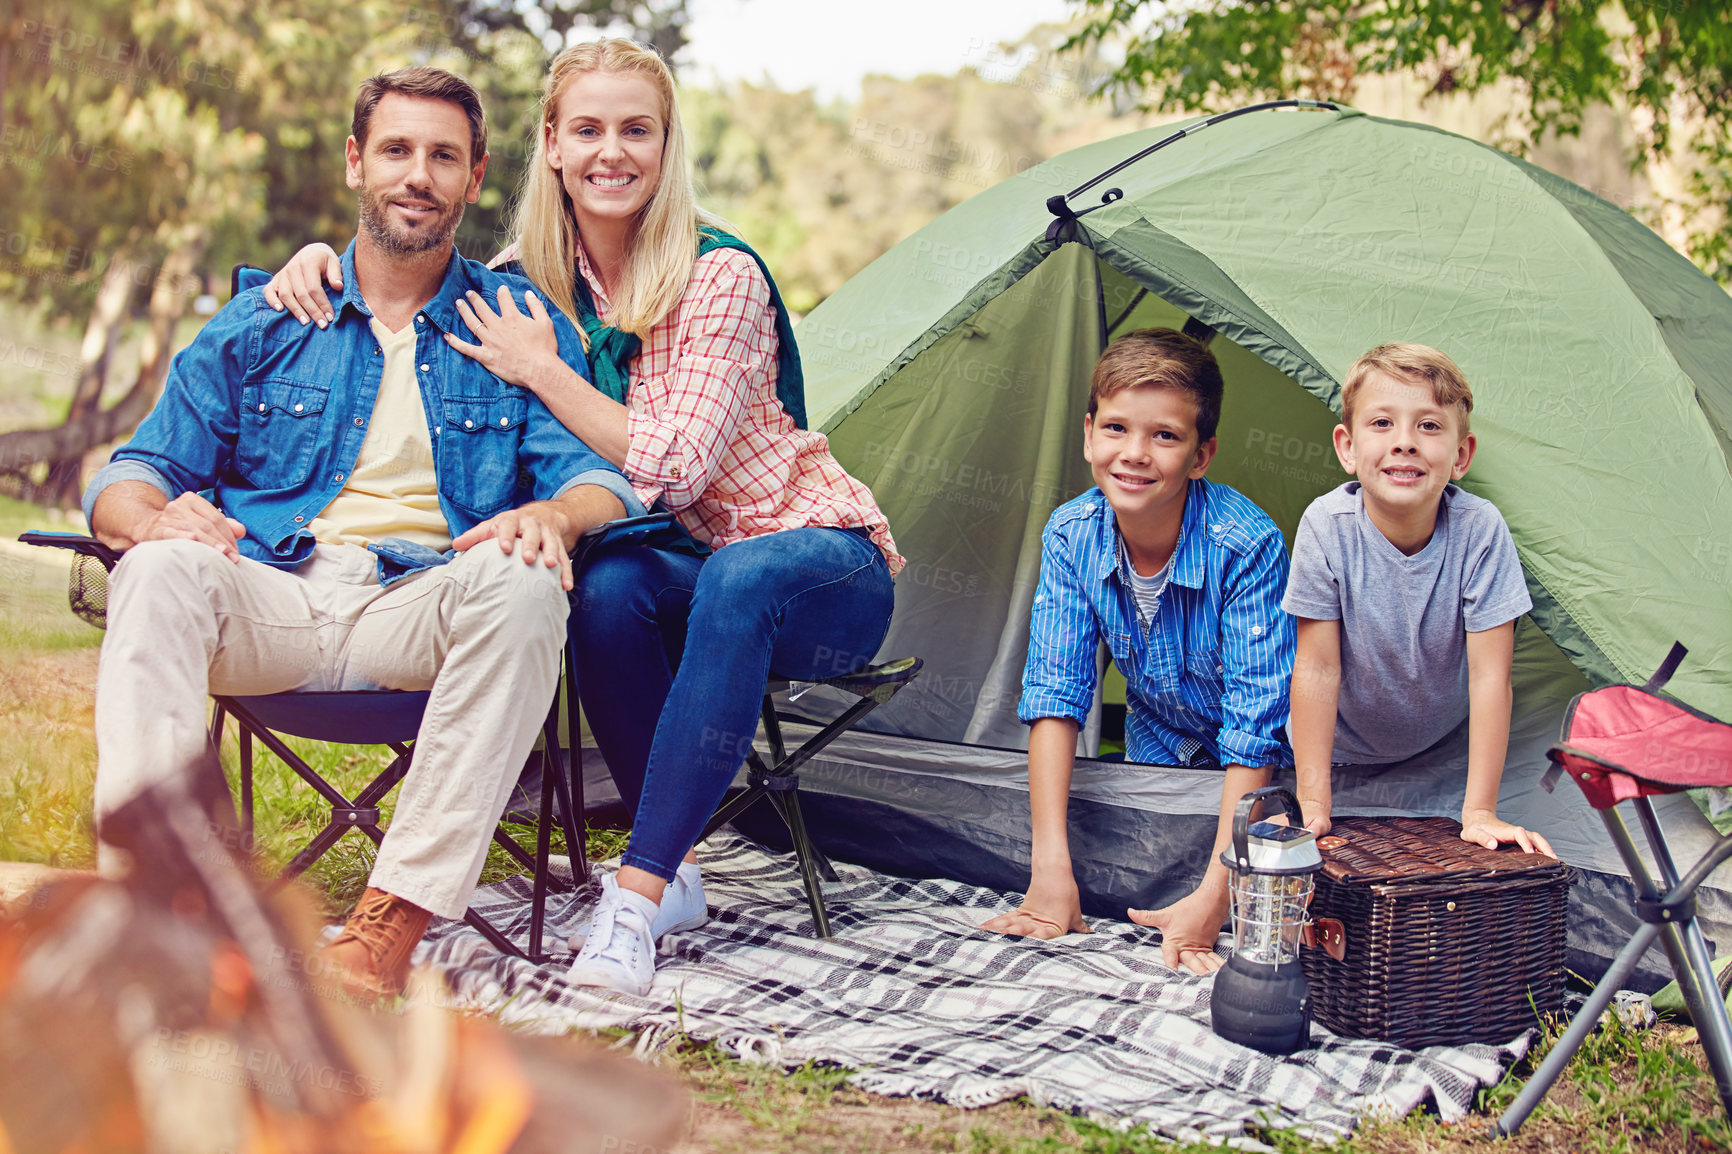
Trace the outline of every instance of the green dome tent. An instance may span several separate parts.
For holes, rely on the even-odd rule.
[[[1228,383],[1213,478],[1245,491],[1291,536],[1307,503],[1344,480],[1329,442],[1343,373],[1361,351],[1396,338],[1436,345],[1458,360],[1474,389],[1479,452],[1463,485],[1501,508],[1521,553],[1536,608],[1518,629],[1515,718],[1501,804],[1505,816],[1542,830],[1584,874],[1573,940],[1580,965],[1611,954],[1629,920],[1626,877],[1592,813],[1569,786],[1549,796],[1536,788],[1565,704],[1589,684],[1645,679],[1677,638],[1691,651],[1669,691],[1699,709],[1732,718],[1732,298],[1626,213],[1553,174],[1458,135],[1311,102],[1282,102],[1077,148],[984,191],[909,237],[845,284],[798,325],[812,425],[827,432],[840,460],[877,494],[908,562],[884,656],[922,655],[928,672],[877,716],[878,732],[848,743],[810,772],[822,838],[839,853],[910,873],[942,873],[1018,890],[1026,879],[1027,799],[1017,792],[1027,734],[1015,717],[1042,528],[1053,508],[1093,483],[1079,452],[1090,366],[1111,335],[1161,324],[1210,336]],[[1127,899],[1147,906],[1182,893],[1200,872],[1219,791],[1212,773],[1087,762],[1078,773],[1072,837],[1095,857],[1079,867],[1093,913],[1121,916]],[[1458,813],[1466,771],[1463,739],[1390,771],[1336,785],[1339,811]],[[1664,807],[1687,851],[1710,833],[1702,815],[1680,796]],[[1710,937],[1732,935],[1731,879],[1705,899]],[[1098,723],[1080,738],[1092,755]]]

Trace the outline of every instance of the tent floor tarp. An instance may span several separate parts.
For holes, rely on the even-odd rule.
[[[858,1090],[977,1108],[1021,1098],[1128,1127],[1146,1125],[1171,1138],[1269,1150],[1255,1135],[1279,1130],[1326,1143],[1345,1137],[1364,1116],[1402,1116],[1429,1101],[1446,1123],[1464,1120],[1480,1089],[1495,1084],[1528,1047],[1532,1030],[1494,1041],[1413,1050],[1314,1030],[1312,1047],[1289,1056],[1263,1055],[1214,1036],[1209,1025],[1212,978],[1165,968],[1147,930],[1124,923],[1054,942],[1013,939],[972,928],[1006,906],[1001,893],[940,880],[913,882],[843,863],[830,887],[835,937],[816,940],[793,861],[731,835],[721,835],[706,850],[706,887],[713,916],[706,925],[666,936],[652,987],[640,996],[566,984],[560,958],[542,966],[499,952],[461,921],[434,925],[423,958],[440,969],[460,1007],[495,1015],[517,1030],[553,1034],[602,1029],[635,1033],[640,1054],[680,1037],[704,1040],[750,1061],[784,1066],[827,1063]],[[528,938],[531,902],[528,879],[514,877],[476,891],[474,908],[520,942]],[[585,925],[599,890],[591,885],[549,898],[551,925]]]
[[[1026,752],[880,734],[856,733],[840,738],[801,770],[802,810],[817,845],[834,858],[907,878],[942,878],[1014,893],[1027,886],[1030,858]],[[1156,908],[1187,894],[1200,878],[1214,833],[1219,772],[1078,759],[1069,811],[1070,849],[1086,916],[1124,920],[1126,907]],[[1636,929],[1633,889],[1597,819],[1572,785],[1564,782],[1545,802],[1556,807],[1557,821],[1543,826],[1560,855],[1577,866],[1568,915],[1568,968],[1583,977],[1596,979]],[[1425,766],[1394,766],[1380,774],[1336,785],[1336,814],[1457,816],[1460,797],[1432,787],[1433,772]],[[1657,799],[1657,807],[1681,861],[1694,861],[1715,835],[1694,805],[1683,794]],[[1699,916],[1711,946],[1732,941],[1732,899],[1723,887],[1699,890]],[[618,795],[594,749],[585,751],[586,789],[591,815],[619,817]],[[734,823],[742,832],[776,849],[788,849],[787,833],[772,810],[760,804]],[[1664,953],[1657,947],[1646,956],[1629,985],[1650,992],[1672,978]],[[808,728],[788,723],[786,734],[796,744]]]

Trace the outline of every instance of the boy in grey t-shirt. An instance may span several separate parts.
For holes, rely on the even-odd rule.
[[[1332,764],[1392,763],[1420,753],[1469,720],[1468,778],[1461,818],[1463,839],[1492,848],[1511,841],[1530,852],[1553,852],[1544,837],[1496,817],[1497,796],[1509,739],[1514,622],[1532,607],[1513,540],[1495,506],[1454,486],[1470,465],[1476,442],[1468,427],[1472,396],[1458,366],[1444,353],[1420,344],[1380,345],[1357,360],[1343,386],[1343,422],[1333,433],[1342,466],[1359,478],[1317,498],[1306,510],[1296,535],[1284,608],[1298,620],[1289,730],[1297,769],[1298,793],[1307,827],[1321,836],[1330,828]]]

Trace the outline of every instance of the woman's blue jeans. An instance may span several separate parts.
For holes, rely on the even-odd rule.
[[[870,663],[887,632],[893,605],[893,585],[884,556],[870,540],[853,530],[799,527],[732,543],[704,559],[635,545],[603,550],[581,572],[571,626],[577,649],[580,698],[592,731],[626,804],[637,814],[624,863],[670,880],[724,796],[753,742],[770,672],[792,680],[815,680],[851,672]]]

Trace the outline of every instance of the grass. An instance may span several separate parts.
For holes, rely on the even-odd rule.
[[[849,1070],[811,1063],[789,1071],[734,1059],[714,1045],[681,1035],[659,1054],[693,1093],[691,1136],[681,1154],[802,1154],[909,1151],[954,1154],[1189,1154],[1218,1147],[1168,1142],[1144,1132],[1126,1132],[1021,1100],[974,1111],[865,1093],[846,1085]],[[1471,1118],[1447,1127],[1429,1113],[1365,1125],[1332,1148],[1280,1132],[1258,1136],[1282,1154],[1328,1149],[1343,1154],[1458,1154],[1495,1149],[1500,1154],[1616,1154],[1730,1149],[1732,1136],[1694,1037],[1676,1024],[1643,1032],[1610,1027],[1591,1039],[1516,1139],[1493,1145],[1482,1136],[1560,1033],[1555,1026],[1501,1084],[1482,1092]],[[8,721],[0,734],[0,859],[78,868],[93,864],[90,797],[95,765],[91,703],[100,633],[71,616],[64,602],[64,568],[19,550],[0,549],[0,707]],[[323,824],[329,809],[272,755],[259,751],[255,779],[257,843],[266,860],[279,866]],[[371,867],[371,844],[351,833],[307,875],[333,918],[347,911]],[[296,751],[350,796],[389,762],[389,752],[290,740]],[[45,524],[39,510],[0,499],[0,536]],[[589,856],[597,860],[619,854],[625,833],[590,829]],[[516,871],[516,866],[495,846],[483,876],[486,881]],[[231,778],[237,773],[235,743],[229,740],[223,756]],[[534,828],[513,826],[510,833],[531,848]],[[565,848],[555,831],[555,853]]]
[[[93,858],[89,797],[94,775],[93,711],[89,689],[94,683],[97,647],[102,634],[73,616],[66,606],[64,562],[38,562],[24,546],[0,550],[0,712],[8,721],[0,730],[0,764],[7,768],[0,780],[0,858],[72,868],[89,866]],[[22,516],[0,501],[0,531],[15,537],[10,522]]]
[[[787,1071],[739,1060],[712,1044],[679,1035],[663,1049],[661,1060],[675,1069],[694,1094],[692,1149],[727,1154],[816,1154],[827,1151],[926,1151],[965,1154],[1198,1154],[1221,1149],[1217,1145],[1168,1141],[1144,1130],[1124,1131],[1022,1100],[971,1111],[865,1093],[846,1086],[849,1070],[813,1062]],[[1551,1026],[1530,1055],[1498,1085],[1481,1092],[1473,1115],[1451,1127],[1424,1111],[1400,1120],[1368,1123],[1339,1143],[1329,1147],[1281,1131],[1253,1135],[1282,1154],[1328,1149],[1341,1154],[1452,1154],[1492,1150],[1505,1154],[1621,1154],[1638,1151],[1724,1150],[1732,1146],[1732,1136],[1697,1047],[1679,1025],[1665,1025],[1635,1033],[1614,1024],[1588,1042],[1551,1094],[1515,1138],[1494,1143],[1483,1136],[1562,1032]]]

